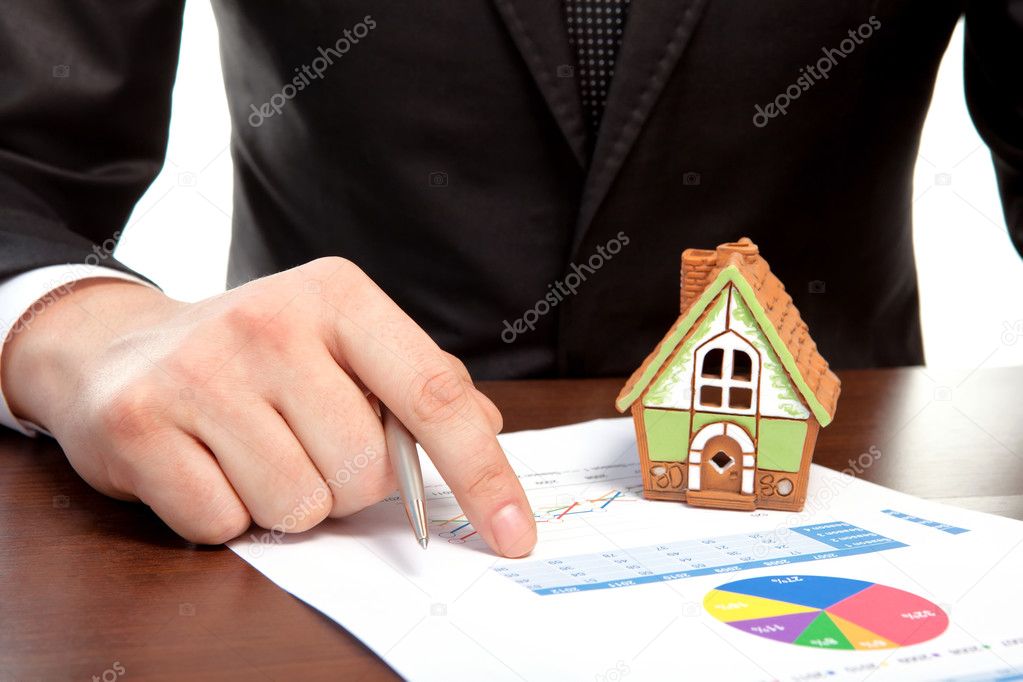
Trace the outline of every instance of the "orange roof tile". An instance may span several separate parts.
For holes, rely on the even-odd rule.
[[[835,414],[841,383],[819,352],[784,285],[771,271],[766,261],[760,256],[758,247],[749,239],[745,237],[736,242],[719,245],[715,251],[690,249],[683,252],[680,308],[682,313],[669,332],[626,383],[618,397],[619,402],[627,398],[642,380],[645,385],[654,377],[646,375],[650,365],[667,357],[662,353],[665,343],[679,342],[678,332],[686,319],[695,317],[688,314],[704,292],[726,268],[733,267],[748,284],[783,346],[791,354],[798,377],[792,377],[796,383],[805,382],[805,386],[827,414],[828,420],[820,420],[824,426]],[[629,405],[618,405],[622,412]]]

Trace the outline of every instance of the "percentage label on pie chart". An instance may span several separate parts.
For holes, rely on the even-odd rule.
[[[704,601],[705,609],[716,618],[739,630],[775,641],[816,648],[842,650],[869,650],[890,649],[925,642],[942,634],[948,626],[948,615],[935,604],[917,595],[885,585],[864,581],[826,576],[786,575],[751,578],[727,583],[709,592]]]

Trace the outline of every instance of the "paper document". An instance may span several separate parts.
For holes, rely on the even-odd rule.
[[[432,537],[426,552],[416,544],[398,498],[387,500],[349,518],[329,521],[311,532],[295,535],[255,534],[231,542],[230,547],[272,581],[345,627],[404,677],[414,680],[577,680],[617,682],[624,679],[751,680],[997,680],[1023,674],[1023,522],[928,502],[814,465],[804,512],[710,510],[643,499],[632,420],[625,418],[499,436],[534,508],[540,536],[536,550],[526,559],[508,560],[494,556],[471,527],[429,460],[423,459]],[[862,469],[886,453],[849,453],[853,466]]]

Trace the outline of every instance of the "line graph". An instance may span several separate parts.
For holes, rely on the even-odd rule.
[[[640,498],[630,489],[611,488],[596,497],[584,497],[553,506],[542,506],[534,509],[534,518],[538,524],[554,524],[578,515],[605,512],[613,505],[620,505],[638,502]],[[478,538],[478,533],[462,512],[452,516],[443,516],[429,519],[431,527],[438,536],[451,543],[459,544]]]
[[[565,471],[532,474],[520,477],[532,507],[541,542],[548,548],[561,548],[560,553],[539,558],[503,562],[492,569],[499,575],[541,596],[607,589],[861,555],[906,547],[905,543],[843,520],[825,517],[807,518],[800,525],[789,525],[799,517],[756,512],[731,526],[722,526],[734,517],[726,517],[676,504],[643,500],[639,467],[632,463]],[[439,486],[428,490],[431,533],[450,544],[483,543],[482,538],[457,505],[449,489]],[[671,540],[666,537],[709,523],[726,528],[753,528],[757,530],[692,536]]]

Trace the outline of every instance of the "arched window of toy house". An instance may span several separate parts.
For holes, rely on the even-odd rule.
[[[757,384],[759,377],[759,355],[750,343],[734,332],[727,332],[709,341],[697,350],[696,357],[695,397],[697,409],[743,414],[756,414]]]

